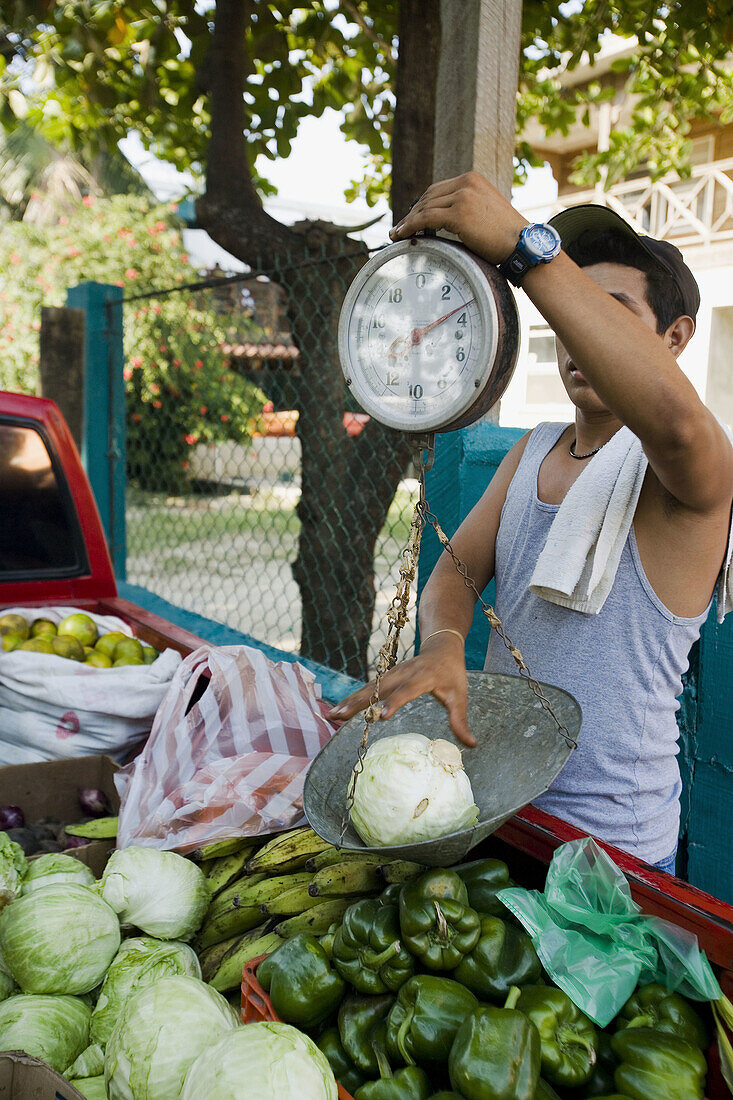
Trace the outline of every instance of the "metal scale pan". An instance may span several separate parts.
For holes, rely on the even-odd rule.
[[[451,733],[445,708],[430,695],[424,695],[402,707],[393,718],[372,724],[369,741],[400,733],[420,733],[432,739],[443,738],[460,745],[480,817],[475,826],[433,840],[375,849],[392,858],[403,858],[433,866],[450,865],[464,858],[467,852],[550,786],[573,751],[526,681],[515,676],[468,671],[468,724],[478,743],[474,749],[461,745]],[[311,827],[326,841],[350,851],[367,849],[350,823],[341,843],[340,839],[349,778],[355,763],[364,727],[361,714],[346,722],[315,758],[307,774],[304,791],[304,809]],[[541,689],[573,740],[577,740],[581,725],[581,708],[575,699],[563,689],[542,683]]]

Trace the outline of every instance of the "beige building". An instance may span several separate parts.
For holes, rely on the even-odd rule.
[[[641,231],[672,242],[681,249],[700,286],[701,303],[695,336],[679,362],[708,406],[724,421],[733,426],[733,124],[722,126],[702,121],[691,129],[692,169],[690,177],[682,180],[674,171],[653,183],[642,167],[611,188],[580,189],[569,182],[573,159],[584,150],[604,150],[612,127],[623,126],[630,116],[630,103],[624,91],[625,76],[611,70],[611,61],[630,50],[627,45],[621,51],[609,52],[592,67],[580,68],[563,78],[568,85],[581,85],[593,79],[616,88],[614,100],[590,108],[590,127],[577,123],[567,135],[547,136],[537,124],[526,129],[524,136],[551,167],[558,189],[557,199],[541,207],[521,210],[531,220],[543,220],[557,211],[580,203],[597,202],[613,208]],[[522,327],[522,346],[517,371],[501,404],[501,424],[530,428],[542,420],[570,420],[573,413],[556,369],[553,333],[522,292],[517,295]]]

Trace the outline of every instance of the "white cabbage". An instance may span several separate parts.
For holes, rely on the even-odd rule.
[[[105,1054],[105,1080],[110,1100],[178,1100],[187,1071],[202,1051],[239,1026],[238,1016],[223,997],[208,985],[191,977],[175,976],[161,979],[137,992],[129,999],[112,1032]],[[209,1095],[205,1089],[200,1098]]]
[[[85,994],[100,983],[119,947],[121,938],[119,922],[113,910],[95,892],[84,886],[70,884],[49,887],[16,899],[0,912],[0,952],[11,974],[25,993],[42,994]]]
[[[23,879],[26,873],[28,864],[26,857],[20,845],[10,839],[6,832],[0,832],[0,909],[20,894]]]
[[[331,1067],[323,1054],[311,1039],[290,1025],[278,1022],[263,1022],[249,1025],[223,1038],[200,1054],[189,1070],[179,1100],[237,1100],[246,1097],[261,1100],[337,1100],[337,1087]]]
[[[89,1043],[90,1009],[81,998],[70,996],[36,995],[18,994],[7,999],[0,1006],[0,1050],[24,1050],[27,1054],[40,1058],[61,1073],[65,1072]]]
[[[351,817],[356,831],[367,846],[382,847],[409,844],[437,838],[476,825],[479,811],[474,803],[470,781],[462,765],[460,750],[452,743],[442,739],[431,740],[419,734],[404,734],[381,738],[370,746],[365,756],[363,770],[356,779]]]
[[[128,999],[132,994],[164,977],[182,974],[201,979],[201,968],[195,952],[187,945],[179,941],[163,941],[150,937],[138,937],[124,940],[107,973],[95,1007],[92,1014],[91,1031],[92,1041],[104,1045],[108,1042],[115,1024]]]
[[[65,1072],[65,1076],[70,1080],[103,1075],[104,1065],[104,1050],[99,1043],[92,1042],[76,1059],[73,1063]]]
[[[108,1100],[108,1096],[105,1084],[104,1075],[80,1079],[75,1079],[73,1082],[75,1088],[88,1100]]]
[[[190,940],[201,924],[210,900],[209,890],[205,876],[199,867],[190,860],[172,852],[133,846],[113,852],[107,864],[100,883],[101,895],[119,916],[121,923],[133,925],[152,936],[168,940]]]
[[[71,856],[60,853],[47,853],[29,861],[28,868],[22,883],[21,894],[23,896],[49,886],[73,883],[83,886],[94,886],[95,880],[92,871],[77,859]]]

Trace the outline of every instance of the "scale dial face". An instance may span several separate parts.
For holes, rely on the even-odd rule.
[[[339,349],[342,368],[348,385],[365,411],[386,426],[409,432],[437,431],[461,417],[476,401],[491,374],[498,343],[497,307],[483,271],[469,253],[449,242],[430,238],[414,238],[386,247],[370,259],[355,278],[344,300],[339,323]]]

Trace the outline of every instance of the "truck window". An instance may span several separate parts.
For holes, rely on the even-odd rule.
[[[80,574],[88,568],[81,534],[68,487],[57,472],[44,439],[36,429],[0,421],[0,578],[4,580],[17,579],[31,579],[36,576],[71,576]]]

